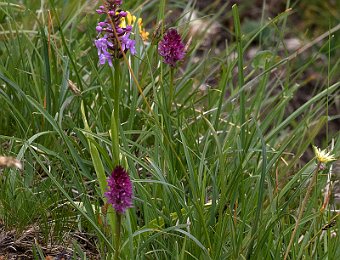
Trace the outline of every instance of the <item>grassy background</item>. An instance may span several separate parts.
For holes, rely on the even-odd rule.
[[[137,37],[137,57],[131,57],[130,64],[144,95],[141,95],[124,61],[120,63],[121,74],[120,129],[121,162],[128,170],[134,184],[134,207],[130,209],[124,219],[122,259],[234,259],[250,257],[254,259],[280,259],[286,251],[300,205],[316,163],[308,151],[314,142],[324,148],[334,143],[333,151],[339,156],[339,128],[328,127],[338,120],[339,85],[339,37],[326,37],[314,44],[308,51],[291,58],[294,53],[281,47],[287,34],[296,33],[290,22],[296,18],[294,11],[278,12],[271,20],[263,19],[257,22],[254,29],[247,31],[244,9],[240,6],[242,24],[238,27],[234,22],[238,15],[226,5],[213,15],[209,5],[199,10],[199,17],[205,17],[207,22],[221,21],[224,35],[223,48],[216,42],[202,49],[204,35],[193,35],[184,64],[175,73],[175,99],[171,110],[168,106],[169,70],[157,54],[157,36],[146,45]],[[112,171],[110,125],[115,88],[110,67],[98,67],[97,52],[93,44],[96,22],[100,19],[94,12],[97,1],[21,1],[19,5],[8,2],[0,2],[0,145],[0,154],[16,157],[24,163],[24,170],[3,169],[0,174],[0,222],[3,234],[10,234],[16,243],[21,236],[28,240],[19,253],[42,258],[46,255],[64,254],[82,258],[91,254],[109,258],[112,253],[111,236],[95,171],[89,141],[97,149],[107,175]],[[318,175],[318,180],[304,214],[289,258],[337,259],[340,255],[339,246],[339,222],[324,231],[325,226],[339,216],[330,205],[325,212],[319,212],[323,201],[322,191],[327,181],[328,166]],[[164,18],[169,26],[179,25],[180,32],[190,38],[190,23],[184,18],[195,9],[194,1],[125,1],[124,8],[143,18],[151,35]],[[336,14],[329,23],[317,25],[321,34],[336,24]],[[306,76],[311,68],[323,76],[312,82]],[[259,51],[253,59],[246,58],[251,46],[257,46]],[[77,95],[69,89],[69,79],[81,90]],[[0,252],[12,253],[5,242]],[[301,102],[296,98],[307,93],[309,98]],[[240,37],[235,37],[235,28],[240,31]],[[315,1],[315,8],[325,14]],[[218,5],[222,1],[215,1],[211,6]],[[90,124],[87,129],[84,119]]]

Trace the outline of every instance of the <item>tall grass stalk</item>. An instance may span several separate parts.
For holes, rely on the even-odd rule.
[[[320,161],[316,166],[316,167],[312,174],[312,179],[311,179],[306,191],[306,194],[299,208],[299,211],[297,219],[292,233],[284,256],[284,260],[286,260],[288,257],[291,248],[300,223],[302,217],[306,206],[310,197],[313,187],[317,179],[318,173],[321,165]]]

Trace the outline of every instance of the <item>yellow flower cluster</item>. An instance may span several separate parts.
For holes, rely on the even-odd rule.
[[[133,26],[137,20],[138,29],[139,29],[139,33],[143,41],[147,41],[148,40],[149,32],[146,31],[143,27],[143,23],[142,18],[138,18],[138,21],[137,19],[136,16],[132,15],[131,13],[127,11],[127,15],[126,17],[121,19],[120,27],[125,27],[128,25],[129,25]]]
[[[330,152],[325,151],[327,150],[322,150],[318,148],[315,146],[313,146],[313,149],[317,160],[321,163],[326,163],[331,161],[335,161],[337,159],[333,156],[335,155],[330,154]]]

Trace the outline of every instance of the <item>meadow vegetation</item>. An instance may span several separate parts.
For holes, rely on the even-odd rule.
[[[131,56],[131,49],[113,60],[113,64],[100,64],[95,41],[98,34],[96,27],[103,17],[94,12],[103,1],[22,0],[0,2],[0,155],[18,160],[0,166],[0,255],[30,257],[37,259],[53,256],[75,259],[97,258],[104,259],[205,259],[340,259],[339,208],[333,200],[335,160],[322,161],[313,152],[312,145],[328,150],[335,159],[340,155],[339,121],[340,21],[337,13],[321,1],[311,1],[310,6],[287,2],[274,14],[269,14],[263,3],[256,21],[247,13],[252,1],[243,1],[239,6],[212,0],[210,5],[198,5],[203,1],[123,1],[122,8],[135,16],[131,36],[135,41],[136,54]],[[123,165],[131,179],[133,187],[133,206],[121,215],[120,240],[113,232],[117,217],[105,197],[106,179],[117,165]],[[164,63],[157,46],[169,28],[177,29],[185,46],[185,57],[173,65]],[[323,16],[329,12],[329,19],[315,25],[310,17],[318,9]],[[299,38],[299,47],[289,47],[287,39]],[[137,23],[138,18],[143,18],[144,39]],[[295,11],[305,7],[306,14]],[[119,243],[119,255],[115,255]]]

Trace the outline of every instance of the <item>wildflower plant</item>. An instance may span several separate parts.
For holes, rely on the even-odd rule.
[[[170,28],[164,35],[162,40],[158,44],[158,51],[159,55],[163,57],[163,63],[170,65],[170,76],[169,93],[168,106],[168,110],[171,111],[171,107],[174,97],[175,88],[174,85],[174,70],[176,67],[178,62],[183,60],[185,56],[185,46],[182,40],[181,36],[175,28]]]
[[[335,156],[330,153],[332,152],[327,152],[325,148],[325,150],[321,150],[321,149],[315,146],[313,146],[313,148],[315,155],[316,158],[319,163],[326,163],[337,160],[336,159]]]
[[[183,43],[180,35],[176,29],[171,28],[164,34],[163,39],[159,42],[158,47],[158,51],[159,53],[163,58],[164,63],[168,64],[172,67],[176,67],[177,62],[182,60],[185,56],[185,47],[184,43]]]
[[[131,40],[133,25],[135,18],[129,12],[120,10],[121,1],[115,0],[107,0],[95,11],[99,14],[105,16],[104,21],[100,21],[96,26],[96,30],[98,34],[95,43],[98,52],[99,62],[100,65],[107,65],[112,68],[113,72],[112,82],[114,106],[111,116],[110,132],[112,143],[112,148],[111,152],[112,156],[114,169],[111,174],[106,183],[104,183],[105,174],[104,167],[99,156],[98,149],[92,146],[91,154],[95,162],[97,175],[100,182],[101,190],[108,204],[112,205],[115,212],[114,218],[110,207],[108,210],[109,221],[113,231],[114,237],[114,259],[119,259],[120,251],[120,240],[121,234],[122,216],[128,208],[132,206],[132,184],[130,178],[124,168],[119,165],[120,161],[119,130],[120,122],[119,118],[120,94],[123,85],[121,81],[122,80],[120,58],[124,56],[129,51],[132,55],[136,55],[135,40]],[[140,19],[140,30],[147,38],[147,34],[142,28],[142,22]],[[89,137],[89,141],[94,140]]]
[[[118,59],[122,57],[122,51],[125,52],[130,51],[131,55],[136,55],[135,45],[135,41],[130,38],[131,37],[132,25],[129,25],[122,22],[128,14],[126,11],[119,10],[122,3],[122,1],[107,0],[104,5],[102,5],[96,10],[98,14],[106,16],[104,21],[100,21],[96,27],[96,30],[98,33],[97,39],[95,41],[95,45],[98,51],[99,61],[100,64],[103,65],[107,62],[109,66],[113,67],[113,60]]]
[[[122,166],[117,166],[107,180],[108,186],[107,190],[105,194],[108,203],[112,205],[115,210],[116,214],[115,225],[115,252],[114,259],[119,259],[120,251],[120,245],[122,218],[122,214],[124,214],[126,210],[132,206],[132,194],[133,196],[132,188],[132,184],[129,176]]]
[[[335,161],[336,159],[330,152],[326,152],[326,150],[322,150],[319,148],[313,145],[313,148],[317,162],[317,164],[312,174],[312,179],[311,179],[307,188],[305,196],[300,206],[299,211],[295,225],[292,233],[284,256],[284,260],[288,259],[288,256],[290,252],[290,250],[293,244],[294,240],[296,234],[305,209],[306,207],[312,191],[312,189],[317,180],[318,174],[321,169],[323,169],[322,164],[329,163],[327,162]],[[323,211],[323,205],[320,210]]]
[[[105,194],[109,204],[111,204],[117,213],[124,214],[126,210],[132,206],[132,184],[129,176],[122,166],[117,166],[107,180],[108,186],[107,192]]]

